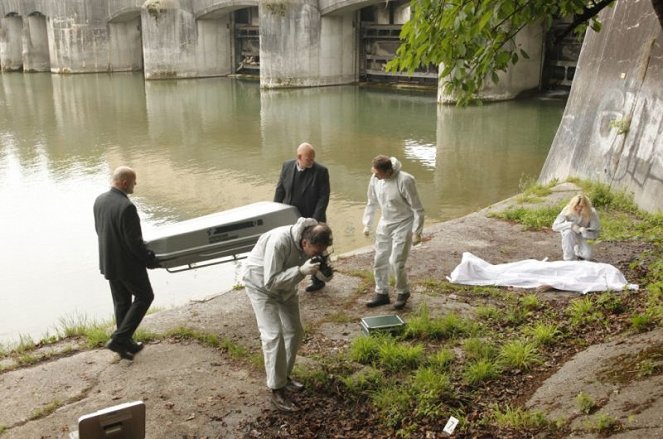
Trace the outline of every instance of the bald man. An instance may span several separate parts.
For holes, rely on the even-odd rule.
[[[298,208],[301,217],[313,218],[320,222],[326,223],[326,211],[330,196],[330,185],[328,169],[315,161],[315,150],[311,144],[303,143],[298,146],[296,153],[296,159],[283,162],[279,179],[275,190],[274,201],[294,206]],[[312,276],[311,283],[305,290],[309,292],[317,291],[325,286],[324,282]]]
[[[140,220],[135,205],[129,200],[128,195],[133,193],[136,185],[136,172],[127,166],[120,166],[113,172],[110,190],[98,196],[93,207],[96,231],[98,236],[99,258],[99,270],[109,282],[113,301],[117,329],[113,333],[106,347],[119,354],[121,358],[131,360],[143,347],[142,343],[133,341],[133,336],[155,297],[153,292],[146,268],[157,268],[159,264],[154,254],[143,241]]]

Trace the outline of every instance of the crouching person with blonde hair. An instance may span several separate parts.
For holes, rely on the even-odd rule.
[[[564,261],[586,260],[590,260],[592,255],[592,247],[588,240],[593,240],[598,237],[600,230],[600,224],[598,216],[591,202],[587,196],[581,193],[573,197],[556,218],[552,226],[552,230],[561,233],[563,256]]]

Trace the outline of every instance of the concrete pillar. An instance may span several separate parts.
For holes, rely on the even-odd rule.
[[[499,80],[498,84],[494,84],[490,78],[486,78],[483,87],[478,96],[483,101],[497,101],[515,99],[521,92],[538,88],[540,84],[544,51],[544,42],[545,36],[543,26],[539,24],[531,24],[519,32],[515,38],[515,46],[522,49],[528,54],[529,60],[521,56],[516,66],[512,66],[505,72],[498,72]],[[444,104],[456,102],[456,96],[444,92],[444,80],[440,80],[438,84],[438,102]]]
[[[45,16],[40,13],[33,13],[24,20],[23,39],[23,70],[26,72],[49,72],[51,68],[49,50],[46,20]]]
[[[321,20],[321,26],[319,62],[320,85],[328,85],[353,83],[358,81],[358,52],[357,41],[358,22],[356,13],[351,12],[338,16],[323,16]]]
[[[143,69],[143,58],[141,24],[141,18],[139,14],[135,16],[121,21],[113,21],[108,24],[109,33],[110,71],[139,71]]]
[[[196,67],[196,55],[197,27],[189,0],[148,0],[143,4],[141,13],[143,34],[143,44],[144,74],[146,79],[186,78],[197,76]]]
[[[198,76],[222,76],[232,73],[232,38],[230,20],[230,13],[216,19],[198,19],[196,22],[197,30],[196,61]]]
[[[348,83],[356,81],[356,46],[354,13],[336,16],[321,16],[317,0],[270,0],[259,4],[260,26],[260,47],[261,87],[266,88],[297,87],[317,86]]]
[[[0,63],[2,67],[2,71],[9,72],[22,70],[23,66],[23,57],[22,53],[23,37],[23,20],[21,16],[12,15],[0,19]]]

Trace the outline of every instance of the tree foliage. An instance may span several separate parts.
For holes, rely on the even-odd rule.
[[[389,71],[403,71],[411,73],[421,66],[440,65],[440,76],[444,82],[445,92],[454,95],[461,106],[474,100],[486,80],[499,81],[498,72],[505,71],[522,57],[527,58],[527,53],[516,45],[514,36],[528,24],[542,22],[548,30],[554,17],[576,17],[559,39],[574,31],[582,35],[587,26],[598,32],[602,28],[596,14],[615,0],[450,0],[411,0],[411,19],[403,25],[400,37],[402,41],[395,58],[386,65]]]

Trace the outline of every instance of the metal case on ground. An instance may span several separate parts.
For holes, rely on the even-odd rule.
[[[363,317],[360,321],[362,333],[366,335],[371,335],[379,333],[385,333],[398,334],[403,330],[405,323],[399,315],[381,315],[377,316]]]

